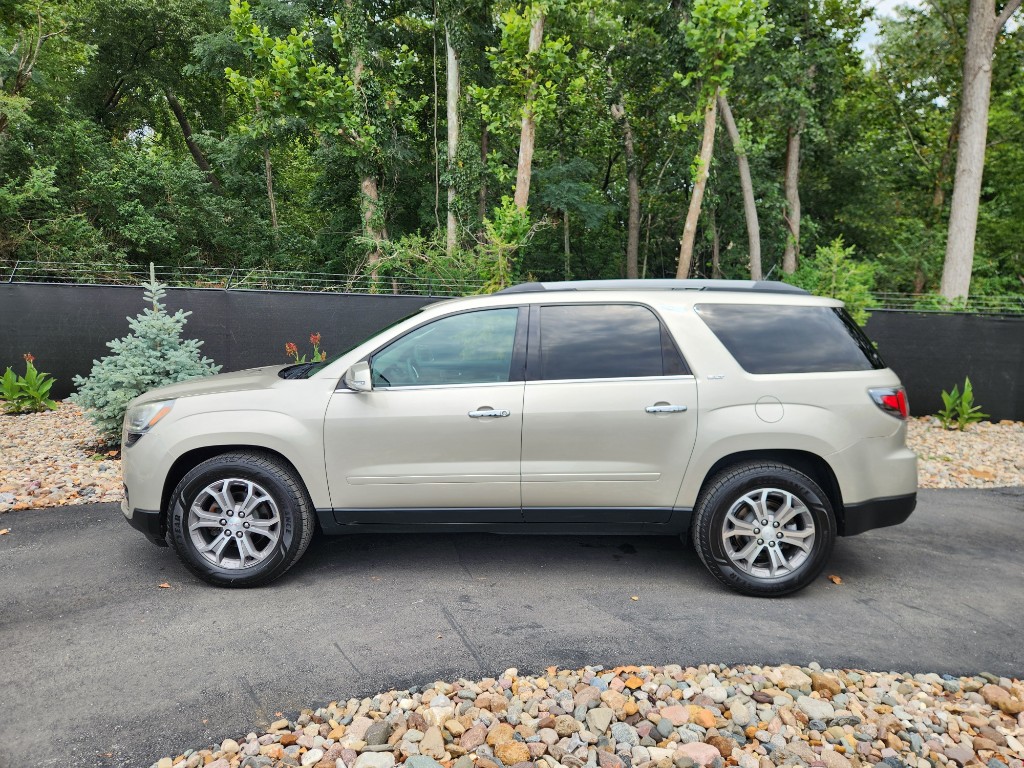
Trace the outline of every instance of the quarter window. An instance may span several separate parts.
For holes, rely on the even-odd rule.
[[[886,367],[868,338],[842,308],[815,306],[801,306],[706,304],[696,306],[696,311],[745,371],[756,374],[768,374],[855,371],[881,369]]]
[[[648,308],[637,305],[564,305],[540,307],[540,378],[550,380],[639,377],[681,374],[687,372],[681,357],[657,316]]]
[[[375,354],[370,362],[374,387],[398,387],[509,382],[518,314],[517,307],[463,313],[442,318],[415,329]]]

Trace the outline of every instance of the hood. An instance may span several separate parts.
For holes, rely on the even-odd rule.
[[[200,395],[266,389],[281,381],[277,373],[288,365],[274,365],[196,378],[150,390],[136,399],[135,404]]]

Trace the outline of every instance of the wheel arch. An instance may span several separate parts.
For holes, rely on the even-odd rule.
[[[760,449],[756,450],[738,452],[722,457],[709,469],[702,483],[698,498],[702,495],[707,487],[719,473],[733,466],[760,461],[771,461],[787,465],[811,478],[827,495],[832,506],[836,519],[837,534],[841,536],[845,534],[845,515],[841,490],[835,474],[830,465],[820,456],[810,452],[791,449]]]
[[[170,510],[171,496],[180,482],[190,471],[203,462],[221,455],[240,452],[263,455],[278,461],[294,474],[308,494],[308,489],[302,476],[292,461],[280,452],[266,447],[241,444],[224,444],[226,445],[205,446],[186,451],[173,462],[165,477],[161,495],[160,514],[160,532],[162,537],[167,531],[167,517]]]

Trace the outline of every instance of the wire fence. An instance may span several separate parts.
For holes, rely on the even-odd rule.
[[[157,280],[171,287],[191,287],[236,290],[271,290],[431,296],[448,297],[480,293],[484,286],[484,282],[451,277],[374,276],[369,274],[353,274],[241,268],[157,266],[155,270]],[[31,261],[0,262],[0,281],[9,283],[34,282],[104,285],[138,285],[150,277],[147,267],[117,264]],[[965,300],[951,301],[935,294],[915,294],[879,292],[873,294],[869,309],[910,312],[959,313],[990,315],[1024,315],[1024,294],[995,296],[972,296]]]
[[[936,294],[911,294],[878,292],[873,294],[869,309],[925,313],[929,312],[940,313],[963,313],[987,315],[1024,315],[1024,294],[995,296],[975,295],[966,299],[950,300]]]
[[[157,280],[171,287],[209,288],[232,290],[270,290],[434,296],[439,297],[459,296],[481,292],[484,282],[447,277],[375,276],[371,274],[344,274],[320,272],[198,266],[156,266],[154,270]],[[116,264],[32,261],[19,261],[0,265],[0,281],[11,283],[34,282],[103,285],[139,285],[151,277],[148,267]]]

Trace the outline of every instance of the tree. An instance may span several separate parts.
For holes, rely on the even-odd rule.
[[[522,210],[526,210],[529,197],[535,139],[536,123],[534,104],[536,97],[536,85],[532,84],[528,89],[522,110],[520,142],[514,199],[515,205]],[[530,4],[527,11],[530,24],[528,55],[535,57],[539,53],[543,39],[545,13],[543,8],[536,4]]]
[[[450,22],[445,24],[446,70],[446,81],[447,155],[450,177],[458,155],[460,126],[459,103],[461,96],[461,79],[459,55],[453,44]],[[457,247],[456,185],[453,180],[449,180],[446,237],[447,251],[450,257]]]
[[[383,168],[403,135],[419,130],[418,114],[429,97],[412,95],[410,87],[416,80],[417,54],[405,44],[383,52],[375,48],[369,32],[371,11],[348,1],[343,11],[327,21],[311,19],[308,27],[277,38],[253,18],[250,6],[245,0],[231,0],[231,19],[237,35],[255,62],[252,76],[230,68],[226,74],[235,93],[255,106],[242,129],[262,137],[273,131],[292,128],[290,121],[297,119],[327,139],[338,142],[345,152],[356,159],[360,168],[359,191],[363,237],[370,243],[389,239],[381,202],[380,186]],[[340,69],[315,48],[315,36],[326,35],[331,41],[331,55],[342,65]],[[372,264],[380,259],[381,248],[371,246],[367,259]],[[273,201],[269,157],[266,153],[268,193]]]
[[[688,278],[692,263],[694,240],[712,156],[715,132],[718,97],[729,85],[737,65],[767,33],[770,26],[766,19],[767,0],[695,0],[689,21],[684,22],[687,42],[697,55],[698,69],[687,76],[687,80],[697,79],[701,80],[701,107],[703,114],[703,134],[699,156],[695,161],[693,189],[680,243],[679,259],[676,278]]]
[[[156,281],[154,269],[150,264],[150,281],[143,283],[145,303],[152,305],[128,322],[131,332],[124,337],[106,343],[113,353],[95,361],[88,377],[74,376],[74,382],[79,390],[70,399],[82,408],[104,438],[114,444],[119,440],[128,403],[137,396],[157,387],[218,373],[222,367],[200,353],[202,340],[182,339],[182,332],[190,313],[180,309],[170,315],[161,301],[166,295],[166,286]]]
[[[992,77],[993,55],[997,37],[1006,23],[1021,5],[1021,0],[1008,0],[997,14],[995,0],[970,0],[967,37],[963,68],[963,88],[960,113],[958,151],[945,257],[940,292],[947,299],[966,298],[969,293],[975,246],[975,239],[985,156]]]
[[[762,270],[760,240],[760,228],[749,164],[743,144],[725,93],[718,93],[718,106],[736,155],[743,201],[745,219],[748,237],[748,249],[750,265],[750,277],[754,280],[762,280]]]
[[[50,39],[63,37],[68,30],[68,22],[57,8],[45,3],[16,3],[13,8],[4,10],[10,14],[10,26],[6,20],[0,31],[0,53],[6,66],[0,66],[0,137],[5,133],[12,118],[17,119],[23,116],[31,101],[23,94],[35,77],[37,64],[44,47]]]

